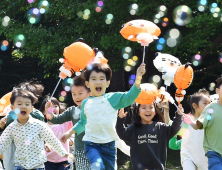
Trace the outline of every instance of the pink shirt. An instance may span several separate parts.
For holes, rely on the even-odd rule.
[[[60,125],[61,124],[56,124],[50,125],[49,123],[49,126],[52,130],[57,138],[60,140],[60,139],[64,133],[71,129],[73,126],[72,121],[68,121],[70,122],[66,122]],[[51,149],[51,152],[46,152],[47,160],[47,161],[56,163],[60,162],[67,161],[67,158],[62,157],[58,155],[55,151]],[[67,139],[66,143],[61,142],[64,148],[65,148],[68,153],[69,151],[69,143]]]

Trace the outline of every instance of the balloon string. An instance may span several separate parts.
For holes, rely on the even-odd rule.
[[[50,102],[59,84],[61,80],[61,77],[57,84],[50,98]]]
[[[185,114],[178,108],[178,106],[174,103],[173,103],[180,112],[182,116],[183,115]]]
[[[144,63],[145,55],[145,47],[144,45],[143,54],[143,59],[142,63]]]

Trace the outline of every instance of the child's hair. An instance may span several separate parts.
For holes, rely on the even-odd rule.
[[[222,84],[222,76],[216,80],[217,84],[216,83],[216,88],[220,88],[220,87]]]
[[[111,80],[112,76],[112,71],[108,64],[100,63],[92,63],[94,64],[90,65],[90,67],[87,67],[86,72],[85,70],[84,74],[86,81],[89,81],[89,78],[92,71],[94,71],[98,73],[101,72],[105,74],[106,75],[106,79],[107,81]]]
[[[199,91],[191,95],[189,95],[187,101],[191,108],[191,113],[194,114],[195,114],[195,109],[194,109],[192,104],[195,103],[198,107],[199,105],[199,101],[201,100],[202,96],[202,95],[206,95],[209,96],[209,92],[204,88],[200,89],[199,90]]]
[[[32,105],[38,100],[36,96],[32,93],[30,91],[19,88],[17,88],[12,91],[12,95],[10,99],[11,104],[13,105],[17,97],[21,97],[30,99],[32,104]]]
[[[132,108],[133,114],[134,124],[139,125],[143,124],[141,122],[141,117],[139,115],[139,109],[141,105],[136,103],[134,103],[131,108]],[[155,112],[156,113],[152,120],[152,121],[161,122],[165,123],[164,119],[163,114],[159,108],[157,106],[155,102],[152,104],[154,104]]]
[[[63,113],[64,112],[66,108],[66,104],[60,102],[55,98],[53,96],[51,100],[52,104],[60,106],[59,107],[59,114]],[[45,96],[45,97],[39,109],[42,113],[45,111],[45,104],[48,103],[46,102],[50,100],[50,96]]]
[[[33,80],[28,81],[20,83],[19,85],[14,88],[19,88],[30,91],[31,92],[38,98],[42,97],[42,94],[44,90],[44,88],[42,84],[39,84],[41,83],[37,81],[33,79]]]
[[[86,87],[88,86],[85,85],[85,78],[82,73],[80,76],[77,76],[73,78],[73,85],[71,86],[81,86],[85,87],[85,88],[89,93],[90,91],[90,89]]]

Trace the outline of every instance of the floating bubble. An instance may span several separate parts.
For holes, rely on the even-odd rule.
[[[130,79],[136,79],[136,74],[135,76],[134,74],[130,76]]]
[[[125,53],[124,52],[123,57],[124,59],[128,59],[129,58],[129,54]]]
[[[137,14],[136,13],[136,10],[130,10],[130,14],[133,15]]]
[[[176,39],[170,38],[168,38],[167,41],[167,45],[170,47],[175,47],[177,43]]]
[[[4,22],[3,20],[2,25],[5,27],[9,25],[9,22]]]
[[[20,112],[20,109],[17,108],[13,111],[17,114],[21,113]]]
[[[161,16],[159,17],[163,17],[164,16],[164,12],[160,11],[158,14]]]
[[[131,67],[129,66],[125,66],[124,70],[125,68],[125,71],[129,72],[131,69]]]
[[[66,96],[67,95],[66,91],[62,91],[61,94],[61,96]]]
[[[167,8],[165,7],[167,6],[161,5],[160,8],[161,11],[166,11]]]
[[[77,15],[80,19],[82,17],[84,13],[82,11],[78,11],[80,12],[77,12]]]
[[[135,66],[136,64],[136,62],[132,60],[132,64],[130,65]]]
[[[201,58],[202,57],[198,54],[196,54],[195,57],[196,60],[200,60]]]
[[[91,10],[87,9],[85,11],[84,9],[84,14],[89,15],[90,15],[90,11]]]
[[[133,5],[132,3],[132,9],[136,9],[134,10],[138,9],[138,5],[134,3]]]
[[[211,107],[208,111],[208,112],[212,114],[214,111]]]
[[[131,85],[134,84],[134,80],[129,80],[129,84]]]
[[[222,64],[222,58],[221,58],[219,60]]]
[[[5,40],[1,43],[5,46],[8,46],[9,44],[10,43],[6,40]]]
[[[159,41],[160,44],[164,44],[165,43],[165,39],[164,38],[160,38]]]
[[[59,99],[62,103],[65,99],[65,97],[64,96],[60,96]]]
[[[48,110],[49,113],[53,113],[54,112],[54,108],[53,107],[49,107]]]
[[[196,66],[200,65],[199,64],[199,62],[197,61],[193,61],[193,65]]]
[[[87,70],[91,70],[92,68],[92,64],[88,64],[90,65],[87,65]]]
[[[26,142],[25,140],[25,145],[30,145],[31,142],[28,140]]]
[[[64,90],[68,92],[71,90],[70,86],[65,86]]]
[[[40,12],[38,8],[33,8],[29,10],[27,14],[28,20],[31,24],[35,24],[39,22],[41,18],[41,16]]]
[[[192,11],[189,7],[185,5],[183,5],[176,7],[174,10],[173,15],[174,21],[177,25],[182,26],[186,25],[187,24],[191,21],[192,15]]]
[[[28,0],[29,3],[33,3],[35,1],[33,0]]]
[[[156,75],[153,76],[153,81],[157,83],[160,82],[160,76]]]
[[[6,16],[3,18],[4,22],[9,22],[10,21],[10,17],[8,16]]]
[[[108,19],[112,20],[113,18],[113,14],[107,14],[107,19]]]
[[[212,116],[211,115],[207,115],[206,119],[207,117],[207,120],[211,120],[212,118]]]
[[[200,2],[200,4],[205,6],[206,4],[207,6],[207,0],[200,0],[199,4]]]
[[[175,29],[171,29],[169,32],[170,37],[174,38],[172,39],[177,39],[180,35],[180,34],[179,30],[174,28]]]
[[[112,21],[110,19],[106,19],[105,22],[107,24],[111,24]]]
[[[7,46],[2,45],[1,48],[2,51],[6,51],[7,50]]]
[[[135,62],[136,60],[137,62],[138,58],[137,56],[133,56],[132,58]]]
[[[205,10],[205,7],[201,5],[199,7],[198,5],[198,9],[201,13],[202,12]]]
[[[154,19],[154,23],[157,23],[155,24],[159,23],[159,20],[158,19]]]
[[[95,11],[96,9],[96,12],[101,12],[102,8],[101,10],[101,7],[96,7]]]
[[[46,153],[45,150],[42,150],[41,153],[43,155],[47,154]]]
[[[210,87],[215,87],[215,83],[213,81],[211,84],[210,82]]]
[[[130,47],[126,47],[125,50],[128,54],[129,53],[131,52],[131,48]]]
[[[131,59],[128,59],[127,62],[127,64],[132,65],[133,62],[135,62]]]
[[[44,0],[42,1],[40,1],[38,5],[38,7],[40,11],[41,14],[47,13],[49,10],[50,5],[48,1]]]
[[[88,18],[89,20],[89,15],[85,14],[83,14],[83,19],[87,20]]]
[[[217,3],[213,3],[210,5],[214,8],[218,7]]]
[[[101,7],[104,5],[103,1],[98,1],[97,5]]]
[[[162,50],[163,49],[163,45],[159,44],[157,46],[157,50]]]
[[[165,22],[161,24],[163,25],[161,26],[166,27],[167,25],[167,23]]]

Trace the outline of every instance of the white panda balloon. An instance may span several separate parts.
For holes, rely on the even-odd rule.
[[[170,86],[174,81],[174,76],[178,67],[182,64],[181,63],[179,59],[169,54],[166,54],[158,52],[158,53],[154,54],[156,55],[156,57],[153,61],[154,65],[158,70],[158,71],[162,72],[162,79],[164,80],[164,84],[167,86]]]
[[[219,100],[219,95],[217,94],[213,94],[215,95],[210,95],[210,101],[214,103],[217,103]]]

